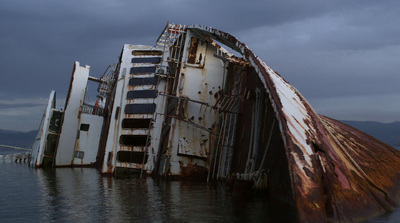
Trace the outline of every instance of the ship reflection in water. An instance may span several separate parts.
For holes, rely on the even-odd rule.
[[[263,199],[233,195],[223,184],[211,185],[201,182],[175,181],[157,181],[150,178],[142,179],[118,179],[101,176],[96,169],[88,168],[29,169],[25,164],[0,162],[0,188],[2,192],[0,196],[0,221],[13,222],[140,222],[276,222],[276,217],[285,222],[290,221],[290,212],[286,209],[271,209]]]

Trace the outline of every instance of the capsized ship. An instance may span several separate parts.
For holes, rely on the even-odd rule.
[[[230,34],[208,27],[196,25],[186,26],[168,23],[154,46],[124,45],[119,62],[110,66],[100,78],[89,76],[90,67],[75,63],[64,110],[57,110],[55,92],[51,92],[48,104],[34,144],[32,165],[38,167],[97,166],[103,174],[120,174],[134,172],[143,175],[164,176],[174,178],[193,178],[206,181],[220,180],[253,182],[253,187],[265,190],[271,203],[283,203],[295,209],[297,222],[336,222],[359,221],[392,210],[399,200],[400,164],[400,152],[362,132],[330,118],[317,114],[303,96],[277,73],[260,60],[246,45]],[[99,100],[94,106],[85,102],[86,85],[89,81],[98,82]]]

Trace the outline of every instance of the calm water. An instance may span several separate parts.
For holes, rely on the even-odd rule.
[[[0,222],[149,222],[277,222],[270,215],[278,216],[283,219],[287,218],[287,214],[276,214],[280,211],[270,209],[264,199],[234,196],[227,191],[224,185],[212,186],[202,183],[194,183],[178,181],[164,182],[149,179],[118,179],[101,177],[96,169],[88,168],[59,168],[55,170],[32,169],[22,163],[0,161]]]
[[[0,160],[0,222],[288,222],[293,213],[274,207],[269,207],[264,198],[247,197],[232,195],[223,184],[217,185],[208,185],[204,183],[179,181],[158,181],[150,178],[144,179],[116,179],[109,177],[102,177],[95,168],[59,168],[55,170],[34,169],[30,168],[26,164]],[[400,211],[398,207],[395,212],[371,219],[365,222],[400,222]],[[5,151],[0,149],[0,154],[10,154],[9,150]]]

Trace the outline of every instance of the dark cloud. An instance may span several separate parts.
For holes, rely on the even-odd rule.
[[[109,64],[116,62],[124,43],[154,45],[157,38],[168,21],[180,24],[202,24],[223,30],[237,36],[244,42],[269,65],[279,72],[309,99],[375,94],[393,94],[400,93],[397,89],[399,64],[400,29],[398,25],[400,5],[399,1],[316,1],[312,0],[296,1],[267,1],[263,0],[249,1],[228,0],[216,1],[177,1],[139,1],[117,0],[57,1],[43,0],[33,1],[23,0],[19,1],[3,0],[0,9],[0,99],[25,98],[46,98],[51,89],[57,90],[57,98],[64,98],[67,91],[74,60],[78,60],[83,65],[91,65],[91,75],[99,76]],[[0,110],[6,108],[0,104]],[[4,128],[0,122],[0,128]]]

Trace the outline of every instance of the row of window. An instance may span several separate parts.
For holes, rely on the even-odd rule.
[[[147,135],[128,135],[124,134],[120,136],[119,141],[120,145],[129,146],[145,147],[150,145],[151,141],[151,136]],[[117,161],[122,162],[135,163],[140,164],[147,161],[148,155],[143,152],[123,151],[117,151]],[[155,56],[153,57],[135,57],[130,61],[133,63],[142,63],[157,64],[161,63],[161,51],[133,51],[132,54],[138,56]],[[134,104],[127,104],[124,109],[125,114],[155,114],[156,103],[136,103]],[[153,119],[149,118],[126,118],[122,120],[122,128],[133,129],[149,129],[152,127]],[[128,91],[126,97],[127,99],[150,98],[156,98],[158,94],[157,90],[153,89],[148,89],[144,90],[140,90]],[[129,86],[140,86],[149,85],[154,86],[158,84],[158,79],[155,77],[134,77],[129,80]],[[132,67],[130,70],[130,74],[138,75],[139,74],[150,74],[156,72],[156,66],[145,66],[143,67]]]

